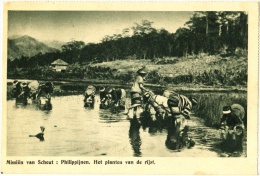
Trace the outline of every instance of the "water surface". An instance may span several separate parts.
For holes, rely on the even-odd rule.
[[[8,112],[7,117],[7,155],[10,156],[123,156],[127,157],[136,156],[149,157],[147,156],[170,157],[218,157],[223,155],[214,145],[220,142],[220,138],[219,131],[216,129],[205,127],[199,118],[194,117],[188,122],[191,127],[190,136],[194,139],[196,143],[194,147],[190,149],[184,149],[180,151],[172,151],[165,146],[165,142],[167,137],[167,130],[165,129],[161,132],[149,133],[149,129],[144,129],[137,124],[131,122],[131,112],[129,117],[122,113],[118,114],[113,114],[108,110],[99,110],[99,100],[97,95],[95,106],[93,109],[83,107],[83,95],[74,95],[72,96],[52,97],[53,110],[49,111],[40,111],[33,103],[26,106],[16,106],[14,100],[7,101]],[[29,135],[34,135],[41,132],[40,125],[45,127],[43,143],[35,137],[29,137]],[[129,99],[127,99],[127,105],[129,105]],[[244,152],[243,156],[247,156]]]

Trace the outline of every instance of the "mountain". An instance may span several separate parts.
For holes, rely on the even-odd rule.
[[[67,43],[65,42],[63,42],[55,40],[47,40],[43,41],[43,43],[50,47],[60,50],[61,50],[62,46],[63,45]]]
[[[29,36],[25,35],[26,36],[17,36],[9,37],[8,40],[8,59],[13,60],[16,58],[20,59],[22,56],[31,57],[36,55],[39,53],[45,54],[44,53],[59,51],[57,49],[50,47],[43,43]]]

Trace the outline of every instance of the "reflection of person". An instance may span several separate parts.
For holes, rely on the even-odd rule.
[[[185,128],[181,131],[179,130],[179,126],[177,126],[181,124],[176,124],[176,126],[169,126],[168,131],[167,137],[165,143],[166,147],[171,150],[177,150],[181,149],[185,147],[190,148],[194,146],[195,144],[195,143],[192,139],[188,137],[188,131],[189,129],[186,125]]]
[[[44,135],[45,127],[41,126],[40,129],[41,129],[41,133],[39,133],[35,135],[29,135],[29,137],[34,137],[38,138],[41,142],[44,141]]]
[[[130,120],[130,126],[129,133],[130,143],[134,152],[134,156],[141,156],[142,152],[141,154],[141,141],[139,129],[140,129],[140,125],[137,119],[135,118]]]
[[[137,75],[131,89],[131,107],[128,109],[134,109],[134,117],[136,117],[137,107],[141,105],[142,101],[142,93],[148,91],[144,86],[144,77],[145,77],[147,73],[144,68],[137,70]]]

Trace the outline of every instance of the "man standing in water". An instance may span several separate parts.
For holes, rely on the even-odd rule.
[[[148,91],[144,86],[144,77],[145,77],[147,73],[145,69],[146,68],[142,68],[137,71],[137,75],[132,86],[131,91],[131,106],[128,111],[133,108],[134,110],[134,112],[133,117],[136,118],[136,114],[138,106],[141,106],[142,102],[142,93]]]

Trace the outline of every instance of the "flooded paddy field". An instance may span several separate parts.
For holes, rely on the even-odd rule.
[[[146,157],[152,156],[165,157],[211,157],[236,156],[236,154],[232,155],[228,154],[223,154],[217,146],[220,142],[220,131],[216,128],[210,127],[206,127],[203,118],[192,116],[188,123],[190,127],[190,135],[196,143],[194,147],[190,149],[186,148],[180,151],[176,151],[168,149],[165,144],[167,137],[167,129],[164,129],[160,132],[150,133],[148,128],[144,129],[140,125],[133,122],[131,112],[128,117],[122,113],[114,114],[109,110],[99,109],[99,96],[96,95],[95,105],[93,109],[83,107],[83,95],[72,95],[68,96],[56,96],[52,97],[53,110],[49,111],[40,111],[33,103],[26,106],[15,105],[15,100],[7,100],[7,155],[10,156],[116,156],[129,157],[133,156]],[[44,136],[44,142],[35,137],[29,137],[29,135],[35,135],[41,132],[40,126],[45,127]],[[244,142],[244,152],[237,155],[239,156],[246,157],[246,136]],[[202,94],[198,99],[205,101],[202,96],[208,96],[208,94]],[[127,98],[126,105],[128,108],[131,99]],[[241,96],[246,99],[246,93]]]

